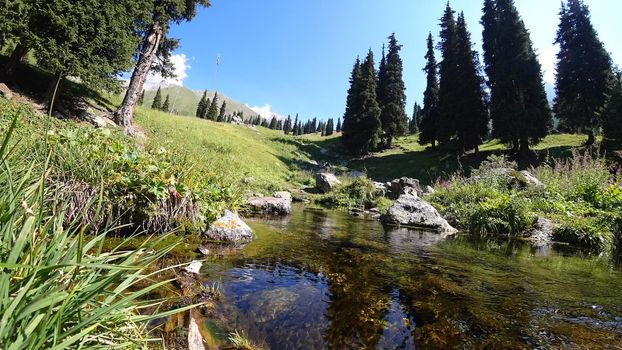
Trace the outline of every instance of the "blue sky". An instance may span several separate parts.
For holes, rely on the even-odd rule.
[[[421,69],[424,65],[425,40],[430,30],[436,38],[438,31],[438,22],[446,2],[442,0],[391,0],[381,1],[357,0],[212,0],[212,8],[201,9],[193,21],[173,27],[170,35],[181,39],[181,47],[176,53],[176,60],[183,85],[192,89],[217,90],[241,102],[254,106],[262,106],[280,114],[298,114],[305,119],[315,117],[321,118],[339,117],[343,114],[349,74],[356,55],[363,56],[370,47],[378,56],[387,36],[394,32],[403,46],[404,74],[407,90],[409,115],[415,101],[421,101],[426,79]],[[552,80],[556,49],[553,45],[558,19],[560,0],[516,0],[516,4],[531,34],[533,42],[541,57],[547,80]],[[618,36],[622,33],[618,17],[622,10],[622,0],[584,0],[591,8],[593,23],[616,63],[622,63],[622,43]],[[464,11],[476,50],[481,51],[481,28],[479,21],[483,1],[465,0],[452,0],[452,7],[458,11]],[[221,64],[217,67],[215,59],[221,56]]]

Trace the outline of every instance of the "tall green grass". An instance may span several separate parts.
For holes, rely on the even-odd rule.
[[[31,150],[10,139],[16,128],[18,118],[24,116],[17,113],[10,125],[5,125],[0,151],[0,218],[0,349],[12,350],[25,349],[123,349],[146,348],[149,341],[154,341],[147,329],[147,322],[182,310],[158,312],[159,300],[149,300],[148,295],[170,281],[152,281],[152,277],[162,271],[152,272],[154,263],[174,246],[155,248],[165,236],[158,239],[147,239],[139,249],[126,252],[118,247],[103,251],[108,229],[94,231],[78,215],[70,222],[65,221],[69,203],[60,196],[54,187],[50,187],[50,169],[46,160],[42,163],[32,157]],[[90,204],[97,211],[101,209],[97,195]]]

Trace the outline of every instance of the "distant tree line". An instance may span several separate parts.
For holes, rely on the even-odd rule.
[[[404,112],[405,98],[399,47],[393,34],[389,39],[389,53],[382,55],[377,73],[371,49],[363,61],[357,58],[350,76],[350,87],[347,95],[342,142],[353,155],[364,155],[371,151],[389,148],[394,137],[410,133],[419,133],[419,142],[423,145],[431,144],[433,149],[439,145],[455,148],[460,155],[469,150],[478,151],[479,146],[489,138],[495,138],[511,146],[512,150],[524,154],[551,132],[553,114],[560,120],[560,131],[587,133],[589,145],[595,141],[595,132],[602,130],[605,140],[610,143],[622,143],[621,79],[590,21],[589,8],[580,0],[566,0],[560,11],[560,21],[556,42],[560,47],[557,66],[556,87],[557,95],[552,109],[549,105],[543,81],[542,69],[528,31],[517,10],[513,0],[484,0],[481,22],[483,26],[483,66],[479,60],[479,53],[474,50],[463,12],[457,15],[448,2],[440,22],[440,40],[435,47],[433,35],[428,34],[425,60],[426,87],[423,97],[423,106],[415,105],[412,118],[408,121]],[[440,51],[441,61],[437,62],[435,48]]]

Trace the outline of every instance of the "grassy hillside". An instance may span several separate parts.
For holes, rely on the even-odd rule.
[[[231,185],[240,190],[275,190],[284,189],[308,180],[308,176],[301,175],[299,168],[309,167],[313,154],[319,153],[318,147],[311,144],[306,146],[304,142],[279,132],[263,128],[253,128],[209,121],[187,116],[175,116],[145,108],[137,108],[136,120],[147,132],[147,149],[157,150],[162,148],[181,157],[186,157],[194,166],[193,172],[199,176],[206,176]]]
[[[171,107],[175,109],[179,115],[183,115],[194,116],[199,102],[204,91],[194,91],[184,87],[174,86],[168,87],[162,88],[162,98],[165,99],[167,94],[170,96]],[[218,97],[219,105],[222,104],[223,100],[227,102],[227,106],[226,110],[228,114],[236,112],[243,112],[245,116],[257,115],[257,114],[245,105],[226,96],[219,92]],[[156,90],[149,90],[145,92],[145,97],[144,106],[148,107],[151,106]],[[213,99],[215,92],[213,91],[208,91],[208,98]]]

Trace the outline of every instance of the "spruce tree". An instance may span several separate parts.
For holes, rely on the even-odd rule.
[[[341,118],[338,118],[337,125],[335,130],[337,133],[341,133],[342,129],[342,127]]]
[[[411,134],[415,134],[419,132],[419,126],[421,122],[421,108],[416,101],[413,108],[413,113],[412,117],[409,122],[409,133]]]
[[[196,117],[203,118],[203,117],[205,114],[206,107],[207,103],[207,91],[204,91],[204,92],[200,101],[197,107],[196,113]]]
[[[270,128],[268,129],[276,130],[277,125],[278,121],[276,117],[277,116],[273,116],[268,126]]]
[[[441,50],[442,58],[439,71],[440,75],[439,94],[439,116],[437,120],[437,138],[440,143],[447,143],[456,133],[456,123],[461,111],[455,102],[461,92],[462,84],[458,70],[459,66],[457,62],[458,54],[455,13],[448,2],[440,25],[441,27],[439,49]]]
[[[161,89],[159,86],[157,90],[153,100],[151,108],[153,109],[160,110],[162,107],[162,103],[161,99],[162,99],[161,93]]]
[[[216,92],[207,111],[207,119],[215,121],[217,120],[219,110],[218,103],[218,93]]]
[[[292,124],[291,115],[288,115],[283,127],[284,133],[287,134],[291,133],[292,131]]]
[[[200,117],[203,119],[208,119],[208,112],[210,107],[212,103],[211,99],[208,97],[205,102],[204,109],[203,107],[202,113]]]
[[[166,112],[170,112],[170,105],[169,94],[167,94],[165,100],[165,101],[162,106],[162,111]]]
[[[427,51],[425,58],[427,62],[425,68],[423,69],[426,74],[426,88],[424,95],[422,117],[420,125],[420,133],[418,142],[422,145],[431,144],[433,149],[436,147],[437,135],[437,125],[439,117],[439,85],[437,71],[437,62],[435,58],[433,37],[430,32],[427,41]]]
[[[332,135],[334,132],[334,122],[333,118],[329,118],[327,122],[325,131],[325,135],[328,136]]]
[[[382,111],[380,117],[382,125],[384,144],[384,148],[391,148],[393,139],[398,136],[405,135],[408,130],[408,118],[405,109],[406,104],[405,85],[403,79],[403,63],[400,54],[401,47],[398,43],[394,33],[389,38],[389,49],[386,58],[385,64],[381,66],[381,70],[379,73],[378,88],[377,89],[380,93],[378,97],[379,105]]]
[[[604,145],[609,148],[614,147],[619,149],[622,145],[622,75],[619,71],[612,80],[611,78],[612,83],[609,90],[609,94],[603,110],[601,114],[604,136]]]
[[[381,129],[380,115],[381,111],[377,101],[376,90],[377,86],[373,52],[370,49],[366,58],[360,67],[360,76],[358,84],[357,93],[354,114],[354,122],[352,126],[352,130],[353,136],[350,141],[346,146],[351,153],[357,156],[365,155],[377,147],[379,140]]]
[[[294,136],[298,135],[299,122],[299,118],[298,114],[296,114],[292,132]]]
[[[583,132],[588,134],[588,144],[593,144],[595,140],[594,132],[599,126],[598,112],[604,107],[612,72],[611,60],[591,22],[589,8],[580,0],[567,0],[567,6],[562,3],[560,14],[560,22],[556,39],[556,43],[561,47],[557,56],[556,97],[554,105],[554,111],[564,128],[573,132]]]
[[[454,103],[461,112],[457,118],[455,123],[459,152],[462,153],[467,150],[474,149],[478,152],[478,146],[482,143],[488,132],[488,128],[489,120],[485,104],[485,100],[483,88],[483,79],[480,74],[479,62],[477,53],[473,51],[470,36],[466,26],[464,15],[462,12],[459,16],[456,24],[457,54],[456,61],[457,65],[458,79],[462,83],[462,88],[457,95]]]
[[[226,101],[223,101],[222,105],[221,105],[217,120],[218,122],[222,122],[225,121],[226,107]]]
[[[356,131],[360,121],[356,111],[359,107],[359,101],[358,103],[361,77],[362,73],[360,59],[357,57],[349,79],[350,85],[347,95],[345,112],[343,117],[342,132],[341,140],[345,147],[351,151],[355,148],[356,140]]]
[[[542,71],[527,30],[512,0],[498,0],[492,1],[495,11],[487,10],[482,18],[484,29],[484,40],[483,44],[486,69],[489,77],[488,83],[491,91],[490,107],[493,129],[493,137],[499,138],[503,142],[512,144],[514,150],[520,150],[522,154],[528,152],[530,144],[535,144],[541,141],[548,133],[552,118],[542,78]]]

